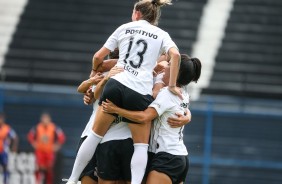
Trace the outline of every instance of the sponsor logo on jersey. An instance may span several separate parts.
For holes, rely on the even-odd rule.
[[[151,38],[155,39],[159,38],[157,37],[159,36],[152,33],[147,32],[142,30],[128,29],[125,31],[125,34],[138,34],[146,36]]]

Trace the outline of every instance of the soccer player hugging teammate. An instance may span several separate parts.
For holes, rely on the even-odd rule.
[[[92,159],[86,168],[83,172],[84,174],[88,167],[89,172],[89,177],[94,178],[93,173],[94,175],[93,169],[97,166],[97,174],[99,177],[99,183],[115,184],[117,183],[130,183],[131,179],[130,163],[133,152],[133,145],[130,132],[128,126],[118,117],[117,121],[114,122],[103,138],[100,144],[99,144],[95,153],[97,158],[93,159]],[[87,104],[93,103],[93,99],[99,99],[102,90],[108,78],[103,78],[103,80],[99,82],[95,88],[94,93],[94,98],[92,94],[86,94],[84,98],[84,103]],[[155,68],[156,73],[161,73],[164,69],[164,68],[168,63],[162,56],[158,59],[161,61]],[[181,124],[185,122],[189,121],[190,116],[183,117],[170,117],[172,122],[176,122]],[[155,81],[154,88],[160,84],[163,85],[162,78],[163,75],[160,74],[161,78],[160,77]],[[91,183],[83,183],[86,181],[86,177],[82,177],[82,184],[95,184],[93,178]],[[87,126],[87,132],[91,131],[90,126]],[[97,101],[95,101],[95,111],[98,105]],[[104,65],[108,65],[108,61],[102,64]],[[96,159],[97,159],[97,165],[92,163],[96,163]],[[86,85],[84,89],[88,89]],[[81,84],[82,86],[86,81]],[[91,123],[91,120],[88,122]],[[97,177],[94,179],[97,180]]]
[[[153,100],[152,96],[153,78],[153,70],[156,64],[157,59],[163,51],[170,56],[170,78],[168,90],[173,94],[181,96],[180,89],[176,87],[176,80],[178,75],[180,56],[177,47],[170,37],[168,33],[157,27],[158,20],[160,16],[160,8],[164,5],[170,4],[171,0],[142,0],[135,3],[132,15],[132,22],[120,26],[108,39],[104,45],[93,57],[93,70],[96,72],[106,56],[117,47],[119,48],[119,59],[116,65],[124,68],[124,72],[122,72],[109,79],[105,85],[104,89],[99,102],[100,105],[108,99],[123,108],[134,111],[144,111]],[[116,119],[117,115],[104,112],[101,106],[99,106],[94,119],[94,124],[91,132],[82,144],[78,152],[71,175],[67,184],[73,184],[77,182],[80,174],[92,157],[98,145],[108,130],[112,122]],[[147,161],[147,154],[151,123],[136,124],[129,120],[125,119],[131,131],[134,144],[134,153],[131,162],[131,184],[140,184],[144,175]]]
[[[89,99],[90,97],[91,102],[83,102],[88,105],[93,102],[93,111],[88,122],[85,127],[84,131],[82,133],[80,141],[78,146],[78,150],[79,148],[83,142],[91,132],[92,126],[93,126],[96,109],[98,108],[98,98],[94,98],[94,96],[99,97],[99,95],[94,95],[94,90],[101,91],[98,86],[97,88],[95,87],[100,85],[97,85],[103,83],[106,81],[112,76],[118,73],[123,71],[123,69],[115,67],[116,68],[111,68],[116,64],[118,57],[118,50],[115,50],[109,54],[109,59],[105,61],[101,67],[100,66],[100,71],[95,73],[93,72],[92,71],[88,79],[82,82],[79,86],[77,90],[80,93],[84,93]],[[93,155],[93,156],[90,161],[84,169],[80,175],[79,180],[80,180],[82,184],[97,184],[98,182],[98,178],[96,172],[97,164],[96,155]],[[131,136],[129,129],[127,134],[130,138]],[[114,130],[116,130],[116,126],[110,127]],[[111,72],[107,72],[105,71],[110,71]]]
[[[151,130],[151,135],[149,151],[150,152],[154,153],[153,157],[148,163],[147,172],[148,170],[147,184],[178,184],[185,181],[186,175],[189,167],[188,156],[187,158],[188,153],[183,141],[183,133],[184,125],[177,126],[168,124],[168,117],[176,113],[186,114],[188,109],[189,101],[189,94],[181,87],[183,87],[193,81],[197,82],[201,73],[201,62],[196,58],[190,58],[186,55],[181,55],[181,60],[179,72],[177,80],[177,86],[182,92],[182,99],[169,91],[168,87],[164,87],[159,93],[154,101],[149,106],[145,111],[132,111],[121,108],[115,105],[115,104],[108,100],[102,104],[104,112],[110,113],[114,113],[138,123],[150,122],[154,119],[153,127]],[[164,72],[163,81],[166,86],[169,82],[170,74],[169,70],[170,66],[168,65]]]

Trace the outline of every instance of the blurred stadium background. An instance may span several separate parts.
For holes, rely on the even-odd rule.
[[[190,167],[187,183],[192,184],[282,184],[282,41],[282,0],[177,0],[173,6],[164,8],[159,26],[170,33],[182,52],[201,59],[203,65],[202,76],[198,84],[194,85],[189,89],[193,100],[190,107],[193,115],[192,122],[186,126],[184,139],[189,151]],[[109,35],[121,24],[130,21],[134,0],[109,0],[103,1],[81,0],[0,0],[0,72],[1,76],[0,93],[0,110],[7,114],[7,122],[13,126],[20,138],[20,151],[33,151],[25,138],[28,130],[38,122],[40,113],[46,110],[50,112],[55,122],[62,127],[67,137],[66,143],[58,156],[57,178],[66,177],[70,174],[77,145],[81,133],[92,111],[92,107],[83,105],[82,96],[76,93],[76,87],[89,76],[93,53],[103,45]]]

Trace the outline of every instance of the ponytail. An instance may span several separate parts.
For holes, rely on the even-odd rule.
[[[192,81],[197,82],[200,77],[201,73],[201,63],[199,59],[197,58],[191,58],[187,55],[183,54],[181,54],[181,60],[179,72],[177,81],[177,85],[181,87],[182,86],[184,86],[188,84]]]
[[[193,64],[195,74],[193,79],[191,80],[194,81],[197,83],[198,80],[201,74],[201,63],[199,59],[197,58],[191,58],[191,60]]]
[[[157,26],[158,24],[159,19],[161,15],[161,10],[159,9],[163,6],[168,5],[172,5],[171,0],[141,0],[137,2],[136,2],[134,6],[134,8],[136,11],[140,11],[142,15],[142,19],[146,20],[147,21],[153,25]]]

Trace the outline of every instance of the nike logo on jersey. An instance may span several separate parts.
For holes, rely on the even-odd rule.
[[[152,33],[147,32],[142,30],[138,30],[130,29],[132,30],[127,29],[125,33],[126,34],[135,34],[135,33],[149,37],[154,38],[152,39],[157,39],[158,37],[159,36]]]

